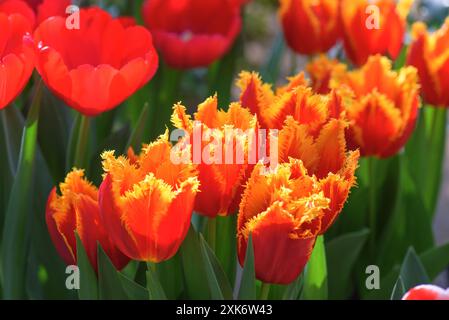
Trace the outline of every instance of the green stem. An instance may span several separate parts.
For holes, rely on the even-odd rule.
[[[426,206],[433,217],[435,212],[441,187],[441,181],[442,181],[447,133],[446,127],[447,125],[447,108],[432,108],[432,112],[430,135],[428,143],[432,151],[431,155],[429,156],[430,160],[429,162],[435,167],[427,170],[432,172],[427,174],[427,181],[431,184],[427,186],[425,200]]]
[[[142,141],[144,135],[145,127],[149,112],[149,104],[145,103],[135,127],[129,139],[125,150],[125,154],[130,147],[135,151],[138,152],[140,149]]]
[[[375,250],[376,228],[376,177],[375,162],[376,160],[373,156],[367,159],[368,163],[369,177],[369,204],[368,202],[369,210],[369,214],[368,223],[370,230],[370,248],[373,255]]]
[[[88,139],[89,135],[90,119],[88,116],[82,115],[78,136],[75,152],[74,166],[78,168],[86,168],[87,161],[88,157]]]
[[[178,92],[183,73],[182,71],[173,69],[165,65],[161,65],[159,73],[160,81],[160,85],[157,102],[152,108],[151,115],[152,119],[150,119],[152,126],[150,130],[150,141],[156,138],[165,131],[166,127],[170,125],[170,120],[173,105],[177,102]]]
[[[10,171],[13,175],[15,173],[16,169],[15,165],[16,165],[13,154],[11,145],[10,145],[12,138],[9,133],[8,126],[8,120],[6,115],[6,111],[2,111],[4,112],[0,112],[0,114],[2,121],[5,140],[6,148],[8,152],[7,151],[6,157],[8,160]],[[14,106],[9,106],[12,107]]]
[[[147,269],[153,272],[154,274],[156,271],[156,264],[151,262],[146,262],[147,266]]]
[[[2,246],[2,257],[3,291],[5,299],[22,299],[26,297],[26,268],[28,256],[29,238],[27,227],[28,223],[29,201],[22,201],[26,196],[32,194],[32,184],[35,158],[37,147],[38,121],[42,95],[42,89],[43,85],[41,79],[37,83],[32,103],[27,118],[23,132],[18,166],[17,171],[10,195],[5,218]]]
[[[263,282],[261,288],[260,293],[259,300],[268,300],[270,289],[271,285],[267,283]]]
[[[208,223],[208,242],[212,250],[215,252],[216,248],[216,235],[217,223],[217,219],[215,218],[209,218]]]

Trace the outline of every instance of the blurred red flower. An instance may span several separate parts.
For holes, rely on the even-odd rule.
[[[289,46],[298,53],[308,55],[325,52],[335,45],[340,35],[340,31],[338,15],[338,1],[334,0],[280,0],[281,7],[279,12],[286,40]]]
[[[23,16],[16,14],[7,15],[2,11],[0,6],[0,109],[4,108],[16,98],[24,88],[30,77],[34,68],[34,57],[31,43],[30,26],[28,22]]]
[[[207,66],[220,58],[228,51],[241,29],[240,4],[236,4],[235,0],[146,0],[142,9],[144,21],[153,34],[156,47],[161,53],[166,63],[173,68],[183,69]]]
[[[86,251],[89,260],[94,269],[97,270],[97,242],[101,244],[102,248],[109,257],[116,268],[120,270],[128,263],[130,259],[124,255],[114,246],[106,232],[103,225],[100,220],[100,211],[98,203],[98,189],[87,181],[82,170],[74,170],[68,174],[64,182],[60,185],[61,195],[57,194],[56,187],[51,192],[48,199],[46,211],[46,222],[52,240],[58,252],[64,261],[69,265],[73,265],[77,263],[77,253],[75,231],[77,232]]]
[[[26,17],[30,22],[32,26],[39,24],[48,18],[54,16],[65,16],[67,7],[71,5],[71,0],[0,0],[0,8],[4,8],[7,12],[12,13],[19,13]]]
[[[80,10],[80,28],[69,30],[66,26],[66,20],[61,17],[46,20],[38,27],[35,33],[35,40],[37,56],[37,69],[48,87],[71,107],[88,116],[94,116],[116,107],[151,79],[155,73],[158,65],[158,56],[153,46],[151,34],[144,28],[140,26],[125,27],[118,19],[113,19],[107,12],[97,8]]]
[[[409,290],[404,296],[401,300],[449,300],[449,289],[445,290],[437,286],[428,284],[426,285],[419,285]]]
[[[448,43],[449,37],[449,17],[440,29],[433,33],[429,33],[425,24],[419,22],[413,25],[412,32],[413,41],[410,45],[407,60],[407,64],[411,65],[417,68],[422,88],[422,95],[426,103],[439,107],[449,107],[449,60],[448,51],[449,47]]]
[[[341,0],[340,5],[340,13],[344,44],[345,50],[348,57],[355,65],[360,66],[365,63],[370,55],[380,54],[387,55],[393,60],[397,58],[402,47],[406,28],[406,17],[414,0],[402,0],[398,1],[392,0]]]

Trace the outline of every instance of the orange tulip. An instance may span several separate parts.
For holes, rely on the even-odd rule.
[[[439,30],[432,34],[428,34],[426,25],[419,22],[413,25],[412,32],[413,41],[410,45],[407,60],[407,64],[411,65],[417,68],[422,88],[422,95],[425,102],[432,105],[442,107],[449,107],[449,47],[448,43],[449,39],[449,17]]]
[[[291,158],[300,159],[309,173],[314,175],[317,179],[318,184],[325,197],[330,200],[329,207],[324,212],[322,219],[322,225],[319,234],[325,233],[333,223],[342,210],[351,189],[355,184],[355,171],[358,165],[359,155],[359,151],[346,151],[345,131],[347,124],[345,120],[339,119],[332,119],[324,125],[316,139],[309,133],[307,125],[300,124],[290,116],[287,119],[282,130],[280,130],[278,139],[279,151],[279,163],[285,163],[289,162]]]
[[[279,111],[288,108],[289,104],[289,99],[292,95],[291,93],[295,88],[307,85],[303,72],[294,77],[289,78],[289,82],[286,86],[279,88],[274,92],[271,87],[271,85],[263,83],[259,75],[254,72],[252,73],[244,71],[241,72],[237,81],[237,87],[241,90],[240,98],[240,102],[242,106],[250,110],[251,113],[255,114],[262,128],[274,128],[278,129],[282,127],[286,115]]]
[[[298,53],[308,55],[325,52],[335,45],[340,35],[340,31],[338,15],[338,1],[334,0],[281,0],[279,13],[287,43],[292,49]]]
[[[241,90],[240,100],[242,105],[247,108],[253,113],[256,114],[262,128],[266,128],[281,129],[287,117],[291,116],[301,124],[306,124],[311,134],[317,136],[322,127],[331,119],[344,117],[343,92],[337,93],[336,91],[329,95],[322,95],[314,94],[311,88],[307,87],[307,83],[302,72],[294,77],[290,78],[288,84],[273,91],[269,85],[263,83],[257,73],[241,72],[237,85]]]
[[[325,194],[331,201],[329,209],[325,210],[322,230],[323,234],[331,225],[341,211],[352,187],[355,183],[354,175],[359,157],[359,151],[348,152],[345,134],[348,124],[346,117],[346,105],[351,98],[347,90],[334,90],[328,95],[314,94],[311,88],[306,87],[304,78],[302,74],[293,77],[287,85],[277,89],[275,94],[268,85],[262,83],[257,74],[241,73],[239,84],[242,90],[241,100],[244,105],[257,114],[258,119],[268,127],[280,129],[278,137],[278,151],[280,163],[289,162],[289,158],[300,159],[310,174],[314,174],[319,180]],[[337,70],[342,69],[339,65]]]
[[[325,209],[329,208],[329,199],[325,197],[316,178],[309,175],[300,160],[291,159],[289,163],[281,164],[274,172],[267,174],[262,174],[263,164],[258,164],[253,171],[246,188],[240,206],[238,221],[238,253],[240,264],[243,265],[249,236],[251,234],[253,240],[256,277],[261,280],[268,283],[287,284],[295,280],[302,271],[310,256],[315,243],[316,237],[321,231],[321,220]]]
[[[199,106],[194,116],[194,120],[201,125],[196,125],[186,113],[185,107],[179,104],[175,105],[172,120],[175,127],[186,131],[193,140],[197,137],[211,137],[197,141],[192,140],[193,150],[193,155],[200,155],[193,160],[198,166],[201,191],[196,197],[195,206],[195,212],[209,217],[222,216],[236,213],[243,189],[244,184],[252,167],[248,164],[249,146],[248,140],[241,142],[243,156],[242,161],[238,162],[236,156],[238,134],[232,142],[233,161],[226,161],[225,157],[229,152],[226,135],[226,129],[240,129],[242,133],[257,129],[256,119],[249,111],[243,108],[238,103],[231,104],[228,111],[218,110],[217,96],[209,98]],[[212,155],[212,159],[203,159],[203,155],[207,156]],[[208,152],[212,146],[216,151]],[[213,147],[214,142],[221,144]]]
[[[100,188],[99,198],[102,220],[107,231],[118,248],[132,259],[144,261],[159,262],[170,259],[177,251],[189,230],[195,196],[198,191],[199,184],[195,166],[190,162],[176,164],[171,161],[172,147],[168,139],[168,132],[155,142],[143,148],[141,154],[137,156],[131,151],[128,158],[123,156],[115,157],[113,151],[104,152],[102,156],[105,178]],[[186,148],[178,151],[184,159],[190,158],[190,149]]]
[[[306,70],[310,77],[311,81],[311,86],[314,92],[321,94],[328,94],[331,90],[329,86],[333,71],[334,72],[340,72],[345,70],[345,65],[337,60],[335,59],[330,59],[324,55],[320,55],[320,56],[311,61],[306,67]]]
[[[397,58],[401,50],[406,29],[406,19],[411,7],[413,0],[399,0],[398,4],[395,0],[341,0],[340,9],[341,22],[345,51],[350,60],[356,65],[361,66],[367,61],[370,55],[378,54],[389,55],[393,60]]]
[[[84,172],[81,170],[74,170],[67,175],[65,182],[60,184],[61,195],[59,197],[55,187],[51,192],[48,199],[46,211],[46,222],[52,240],[58,252],[66,263],[70,265],[76,264],[77,258],[77,253],[75,231],[77,232],[86,251],[89,260],[94,269],[97,270],[97,242],[99,243],[110,258],[115,267],[120,271],[129,262],[129,258],[123,255],[114,245],[107,234],[100,219],[100,212],[98,202],[98,190],[84,178]]]
[[[334,73],[334,77],[331,81],[331,87],[338,87],[345,86],[352,90],[355,99],[351,100],[346,106],[347,117],[351,123],[348,136],[348,141],[351,148],[360,148],[362,156],[375,156],[383,158],[396,154],[406,143],[415,127],[419,105],[419,86],[417,82],[417,70],[413,67],[406,67],[397,72],[392,70],[391,61],[384,57],[378,56],[372,56],[362,68],[351,72]]]

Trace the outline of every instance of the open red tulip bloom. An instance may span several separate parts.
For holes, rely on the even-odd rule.
[[[34,68],[33,52],[32,47],[27,43],[31,43],[29,22],[22,16],[17,14],[8,15],[0,11],[0,101],[0,109],[4,108],[16,98],[20,93],[28,81]]]
[[[57,17],[44,21],[37,29],[35,33],[35,41],[37,57],[37,69],[48,87],[71,107],[88,116],[94,116],[116,107],[150,80],[156,71],[158,64],[158,56],[153,46],[151,34],[144,28],[139,26],[124,27],[118,19],[114,19],[106,12],[98,8],[93,8],[80,11],[80,29],[69,30],[66,26],[66,18]]]
[[[166,63],[173,68],[183,69],[207,66],[224,55],[233,43],[241,28],[240,5],[232,0],[146,0],[142,10],[145,23],[154,36],[156,46],[161,53]]]

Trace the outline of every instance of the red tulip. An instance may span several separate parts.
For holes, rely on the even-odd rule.
[[[104,152],[102,156],[103,160],[103,165],[106,175],[99,192],[99,201],[101,209],[101,214],[106,230],[120,250],[133,259],[143,261],[160,262],[169,259],[175,255],[186,235],[189,228],[195,199],[199,186],[196,168],[190,161],[186,163],[174,164],[171,158],[175,151],[169,141],[167,133],[154,142],[144,147],[139,156],[129,151],[128,158],[121,156],[116,158],[113,151]],[[186,148],[178,151],[183,159],[190,159],[190,149]]]
[[[234,0],[146,0],[142,9],[144,21],[154,36],[156,46],[161,53],[166,63],[173,68],[183,69],[207,66],[224,55],[233,43],[241,28],[240,5],[236,5]]]
[[[287,43],[296,52],[302,54],[313,54],[326,52],[335,45],[340,35],[340,28],[338,10],[338,1],[334,0],[281,0],[279,14]]]
[[[50,17],[55,16],[65,16],[67,7],[71,5],[71,0],[0,0],[0,8],[4,8],[7,12],[12,13],[19,13],[26,17],[33,27],[36,23],[38,24]]]
[[[34,11],[36,15],[36,22],[39,24],[45,20],[50,17],[57,16],[65,16],[67,8],[71,5],[72,1],[70,0],[25,0],[28,4]]]
[[[439,287],[432,285],[419,285],[409,290],[404,296],[401,300],[449,300],[449,289],[445,290]]]
[[[321,232],[324,210],[328,209],[330,200],[325,196],[322,188],[314,175],[309,175],[301,160],[291,159],[290,162],[282,164],[270,174],[261,173],[263,165],[259,164],[255,167],[249,180],[240,204],[237,229],[238,243],[238,254],[240,265],[244,264],[245,256],[249,235],[252,235],[253,240],[256,278],[267,283],[289,284],[301,273],[311,255],[317,235]]]
[[[31,32],[30,26],[26,19],[22,16],[17,14],[8,15],[2,12],[0,6],[0,109],[4,108],[18,96],[28,81],[34,68],[34,57],[32,47],[27,43],[31,42],[31,37],[29,33]]]
[[[341,70],[333,73],[330,86],[334,88],[346,87],[353,93],[354,99],[346,104],[346,112],[350,125],[347,137],[350,149],[359,148],[362,156],[375,156],[381,158],[391,157],[400,151],[408,141],[415,127],[420,106],[418,78],[417,70],[411,66],[405,67],[397,71],[392,70],[392,62],[385,57],[377,55],[370,57],[365,65],[359,69],[348,71]]]
[[[237,103],[230,104],[228,111],[218,109],[218,99],[216,95],[207,99],[199,105],[193,119],[186,113],[186,108],[179,104],[175,105],[172,120],[175,127],[184,130],[190,137],[193,148],[193,155],[197,154],[201,155],[201,159],[193,159],[198,164],[200,191],[196,197],[194,211],[201,215],[211,217],[232,215],[237,211],[246,180],[249,176],[254,165],[249,159],[253,145],[246,140],[241,144],[243,156],[242,161],[226,161],[226,154],[229,154],[228,129],[233,128],[243,132],[256,133],[258,125],[256,117]],[[210,148],[216,141],[219,146],[215,149],[222,150],[214,154],[218,157],[210,156],[210,160],[204,158],[212,153]],[[232,150],[237,150],[237,136],[232,141]],[[197,142],[195,136],[211,137]]]
[[[330,59],[324,55],[320,55],[307,64],[306,69],[310,77],[311,82],[311,86],[314,92],[321,94],[328,94],[331,90],[330,86],[330,81],[334,72],[341,72],[346,70],[346,66],[338,60],[334,59]]]
[[[35,40],[37,56],[37,69],[48,87],[71,107],[88,116],[96,115],[116,107],[149,81],[155,73],[158,65],[158,56],[153,46],[151,34],[144,28],[139,26],[124,27],[118,19],[113,19],[107,12],[97,8],[80,10],[80,29],[69,30],[66,26],[66,20],[61,17],[46,20],[38,27],[35,33]]]
[[[340,13],[344,44],[345,50],[348,57],[355,65],[360,66],[366,63],[370,55],[380,54],[387,55],[392,59],[396,59],[399,55],[404,41],[404,37],[406,30],[406,19],[414,0],[341,0],[340,5]]]
[[[98,202],[98,189],[87,181],[82,170],[75,170],[67,175],[65,182],[60,185],[61,194],[59,197],[55,187],[51,192],[48,199],[46,213],[46,222],[52,240],[58,252],[66,263],[72,265],[76,264],[77,260],[77,253],[75,231],[77,232],[85,249],[91,265],[97,270],[97,242],[100,243],[103,249],[110,258],[116,268],[120,270],[129,262],[129,258],[123,255],[112,243],[104,228],[100,218],[100,212]]]
[[[447,53],[449,48],[449,18],[447,18],[444,24],[436,32],[432,33],[428,32],[427,27],[424,23],[420,22],[414,24],[412,28],[412,42],[410,45],[407,58],[407,64],[411,65],[417,68],[422,88],[422,92],[423,100],[427,103],[437,107],[449,108],[449,57]]]

